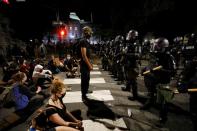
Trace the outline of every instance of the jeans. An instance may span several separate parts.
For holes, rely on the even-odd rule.
[[[86,95],[88,92],[89,86],[90,76],[90,72],[89,68],[85,65],[81,64],[80,73],[81,71],[81,89],[82,97],[86,97]]]

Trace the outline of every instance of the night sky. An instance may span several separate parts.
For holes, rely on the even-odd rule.
[[[76,12],[78,16],[86,21],[90,21],[90,15],[92,11],[93,16],[93,20],[94,24],[98,25],[102,28],[109,28],[115,31],[124,33],[125,32],[132,28],[145,32],[150,31],[169,33],[176,33],[178,32],[183,33],[192,31],[197,30],[197,21],[193,19],[196,18],[196,14],[197,10],[193,1],[188,1],[166,0],[131,0],[128,2],[117,0],[118,1],[102,0],[63,0],[26,0],[26,2],[15,2],[15,0],[10,0],[10,4],[7,8],[2,8],[0,13],[5,13],[10,19],[10,24],[12,28],[16,31],[19,37],[28,37],[35,34],[40,35],[49,30],[52,25],[52,21],[56,20],[56,14],[59,10],[60,18],[61,20],[66,21],[69,15],[69,12]]]

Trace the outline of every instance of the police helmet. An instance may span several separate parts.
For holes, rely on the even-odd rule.
[[[178,36],[174,38],[173,41],[175,43],[181,43],[183,41],[183,37],[179,36]]]
[[[130,30],[127,34],[126,39],[127,41],[136,40],[136,39],[138,36],[138,31],[134,30]]]
[[[159,38],[157,38],[154,42],[154,46],[155,44],[154,48],[154,52],[162,52],[166,51],[166,48],[169,47],[169,43],[168,39],[161,37]]]
[[[123,42],[124,41],[124,37],[121,35],[119,35],[115,37],[115,43],[119,42]]]

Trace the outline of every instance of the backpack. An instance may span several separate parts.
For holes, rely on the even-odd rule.
[[[12,96],[12,86],[10,87],[5,87],[3,91],[0,95],[0,101],[3,106],[7,108],[11,108],[11,107],[15,106],[14,100]]]
[[[40,108],[34,113],[31,121],[30,124],[31,127],[41,131],[45,130],[47,127],[48,118],[49,116],[47,114],[47,110],[49,109],[53,109],[51,108],[56,109],[53,107],[45,107],[43,108],[44,107]]]

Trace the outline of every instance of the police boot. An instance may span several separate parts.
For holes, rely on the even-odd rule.
[[[126,82],[126,87],[121,87],[122,89],[122,91],[130,91],[131,90],[130,87],[130,83],[128,82]]]
[[[159,119],[155,125],[158,127],[164,127],[165,123],[167,122],[167,118],[159,118]]]
[[[137,92],[137,86],[133,86],[135,87],[132,87],[132,91],[133,97],[129,96],[128,99],[132,101],[140,99],[139,98]]]
[[[130,89],[126,87],[121,87],[122,89],[122,91],[130,91]]]
[[[150,100],[146,100],[148,101],[141,107],[139,108],[142,110],[147,110],[152,106],[152,102]]]
[[[129,96],[128,99],[132,101],[138,100],[138,96],[132,96],[134,97]]]
[[[144,105],[139,109],[143,110],[147,110],[153,105],[154,101],[154,93],[151,93],[150,95],[150,99],[149,97],[148,99]]]
[[[130,91],[130,89],[126,87],[121,87],[122,91]]]

